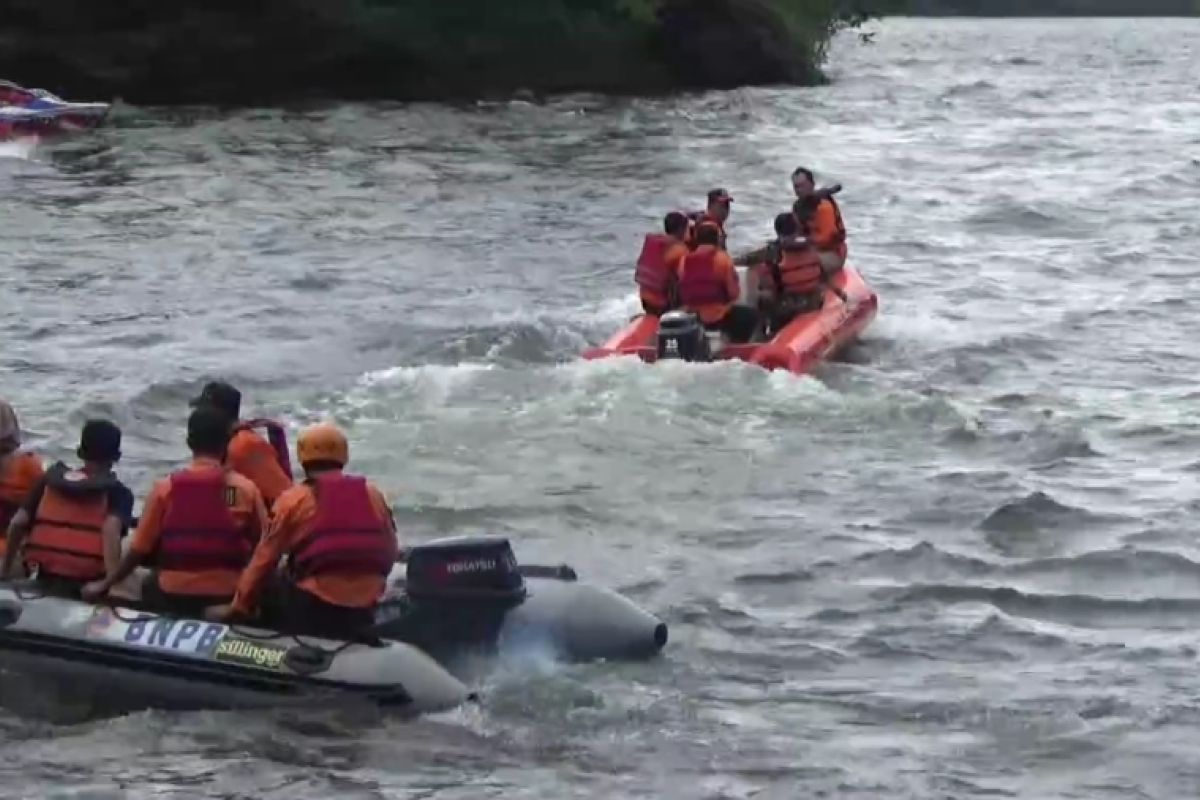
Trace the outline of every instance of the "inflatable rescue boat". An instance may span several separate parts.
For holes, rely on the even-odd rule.
[[[571,566],[518,565],[508,540],[501,537],[462,537],[431,541],[409,549],[379,609],[369,640],[348,642],[158,614],[135,607],[97,605],[46,595],[30,580],[0,584],[0,687],[14,674],[49,689],[52,695],[91,704],[110,714],[145,708],[196,709],[311,705],[316,698],[354,699],[415,714],[448,709],[470,699],[469,691],[455,672],[466,678],[479,656],[533,653],[567,661],[642,659],[656,655],[667,642],[667,625],[614,591],[579,581]]]
[[[705,329],[695,315],[682,311],[667,312],[660,318],[647,314],[639,315],[602,345],[585,350],[583,358],[589,360],[618,356],[637,356],[647,363],[670,359],[697,362],[737,359],[769,369],[785,369],[803,375],[821,361],[832,357],[854,340],[871,324],[878,311],[878,297],[856,270],[847,265],[830,279],[819,308],[796,316],[769,339],[760,336],[748,343],[731,343],[718,332]],[[737,304],[757,308],[759,300],[756,269],[737,267],[741,290]]]
[[[404,641],[425,651],[453,670],[464,655],[514,653],[533,649],[564,661],[645,659],[656,655],[667,644],[667,624],[610,589],[579,581],[575,570],[568,566],[518,565],[509,541],[502,537],[458,537],[432,541],[411,548],[406,554],[402,577],[396,573],[390,594],[379,607],[375,632],[379,637]]]
[[[397,641],[341,642],[192,619],[170,617],[132,609],[96,605],[40,594],[35,585],[25,581],[0,585],[0,678],[10,690],[15,680],[43,687],[65,703],[87,703],[101,713],[120,713],[145,708],[195,709],[309,706],[323,698],[339,703],[354,699],[411,714],[447,710],[469,699],[468,689],[424,652]]]
[[[103,122],[111,107],[110,103],[98,102],[87,102],[79,103],[66,101],[43,89],[27,89],[9,81],[0,80],[0,141],[32,136],[41,137],[95,128]]]

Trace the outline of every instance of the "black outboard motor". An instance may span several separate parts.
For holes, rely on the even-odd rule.
[[[441,661],[476,643],[486,650],[493,649],[507,613],[526,599],[526,586],[508,539],[501,537],[460,537],[433,541],[415,546],[408,551],[404,596],[383,600],[376,617],[376,630],[380,635],[412,644]]]
[[[432,600],[469,600],[505,604],[520,602],[525,597],[525,585],[508,538],[498,537],[460,537],[435,541],[413,547],[407,556],[406,588],[410,597]]]
[[[665,312],[660,318],[657,339],[657,360],[678,359],[689,362],[707,362],[713,360],[705,331],[696,315],[682,310]]]

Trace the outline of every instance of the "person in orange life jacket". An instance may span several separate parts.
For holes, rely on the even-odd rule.
[[[21,432],[17,416],[10,404],[0,399],[0,558],[4,554],[6,547],[6,533],[11,520],[26,501],[30,493],[44,475],[43,465],[39,457],[33,453],[20,450]]]
[[[248,478],[258,487],[269,509],[282,492],[292,486],[291,467],[287,451],[286,436],[281,427],[267,420],[240,421],[241,392],[226,382],[210,382],[204,386],[200,395],[191,402],[192,407],[208,406],[223,412],[232,428],[232,436],[228,444],[226,462],[232,469]],[[260,425],[267,426],[271,439],[270,443],[251,428]]]
[[[37,582],[51,593],[77,598],[83,584],[115,572],[120,558],[120,541],[132,517],[133,495],[111,469],[120,458],[121,431],[112,421],[92,419],[84,424],[77,453],[83,464],[81,470],[71,470],[62,462],[56,462],[32,491],[24,506],[16,513],[8,528],[9,544],[4,560],[3,575],[13,576],[20,555],[27,570],[36,573]]]
[[[249,617],[257,607],[265,623],[280,630],[344,639],[366,632],[374,625],[374,610],[386,588],[386,579],[399,554],[394,518],[382,492],[363,478],[343,473],[350,452],[344,434],[332,424],[324,423],[308,427],[297,440],[297,455],[307,477],[303,483],[288,490],[279,498],[270,527],[241,578],[233,605],[211,609],[207,618],[222,621]],[[283,555],[288,557],[285,574],[271,581],[276,566]]]
[[[698,228],[696,236],[697,248],[684,259],[680,269],[679,292],[682,307],[698,316],[705,327],[722,330],[733,342],[745,342],[751,338],[758,323],[758,315],[754,309],[734,304],[740,294],[740,286],[737,273],[729,255],[719,247],[719,230],[712,224],[703,224]]]
[[[667,214],[664,219],[664,234],[647,234],[637,265],[635,276],[643,309],[647,315],[660,316],[677,305],[677,282],[679,265],[688,252],[687,239],[689,231],[689,220],[682,212],[674,211]]]
[[[794,213],[784,213],[777,216],[774,223],[777,239],[768,249],[769,256],[768,265],[774,288],[775,300],[769,313],[772,336],[797,315],[819,309],[822,305],[828,279],[827,272],[821,261],[819,254],[800,234],[800,227]]]
[[[815,187],[813,172],[800,166],[792,174],[793,188],[797,198],[792,208],[800,225],[800,232],[817,250],[822,264],[829,275],[843,268],[847,257],[846,232],[839,206],[830,193],[824,190],[818,191]]]
[[[707,208],[702,212],[693,212],[687,216],[692,221],[691,236],[689,244],[693,249],[699,245],[695,237],[700,227],[706,224],[714,225],[719,232],[718,245],[722,250],[726,249],[726,236],[725,225],[730,213],[733,199],[725,189],[721,188],[711,189],[707,194]]]
[[[258,488],[247,478],[225,467],[222,463],[231,432],[225,414],[204,406],[194,409],[188,420],[187,444],[194,457],[190,465],[155,483],[147,499],[136,531],[120,564],[108,577],[88,584],[81,593],[85,600],[97,600],[146,562],[154,568],[141,584],[141,602],[158,610],[183,616],[201,617],[207,607],[231,601],[239,579],[268,523],[266,507]]]

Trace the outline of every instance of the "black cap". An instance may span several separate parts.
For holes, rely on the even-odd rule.
[[[81,434],[80,444],[77,450],[78,457],[85,461],[115,462],[119,460],[121,455],[120,449],[122,434],[120,428],[109,420],[91,419],[85,422]]]
[[[191,407],[207,406],[218,409],[228,415],[231,421],[240,418],[240,411],[241,393],[231,385],[225,382],[215,381],[205,384],[199,396],[191,401]]]
[[[714,188],[707,193],[707,199],[710,204],[719,202],[722,203],[731,203],[733,200],[732,196],[723,188]]]

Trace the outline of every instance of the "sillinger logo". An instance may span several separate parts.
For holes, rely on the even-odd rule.
[[[226,636],[218,645],[213,657],[219,661],[262,667],[270,669],[280,669],[288,648],[264,642],[257,642],[234,636]]]

